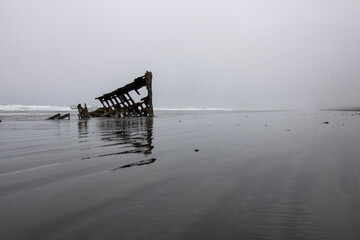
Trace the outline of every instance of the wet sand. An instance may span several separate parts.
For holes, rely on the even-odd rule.
[[[315,112],[245,112],[227,111],[195,112],[158,111],[155,118],[105,119],[77,120],[74,113],[71,120],[53,121],[42,120],[50,113],[0,113],[0,230],[2,240],[19,239],[359,239],[360,234],[360,115],[356,112],[323,111]]]

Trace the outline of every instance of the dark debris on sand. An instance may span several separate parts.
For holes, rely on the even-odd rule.
[[[57,120],[70,119],[70,113],[69,113],[62,115],[59,113],[57,114],[52,116],[46,119],[49,120]]]

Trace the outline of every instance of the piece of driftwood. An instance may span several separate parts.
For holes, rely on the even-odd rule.
[[[60,113],[57,114],[48,118],[48,120],[52,120],[59,119],[61,115],[60,114]]]
[[[59,117],[61,118],[58,119],[67,119],[65,118],[70,119],[70,113],[66,113],[68,114],[65,114]]]
[[[49,120],[55,120],[60,119],[60,120],[64,119],[68,118],[66,119],[70,119],[70,113],[65,114],[61,116],[61,114],[59,113],[57,114],[52,116],[46,119]]]
[[[78,113],[79,119],[88,119],[92,117],[119,117],[142,116],[154,116],[153,110],[152,97],[152,72],[146,71],[145,75],[137,78],[132,82],[128,84],[109,93],[104,94],[101,96],[94,99],[99,100],[103,107],[96,109],[95,111],[89,112],[86,105],[83,108],[80,103],[77,107],[79,114]],[[131,95],[136,94],[140,96],[140,92],[138,91],[142,88],[147,88],[147,96],[143,97],[138,101],[135,101]]]

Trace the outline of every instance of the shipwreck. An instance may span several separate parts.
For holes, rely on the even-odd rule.
[[[94,98],[99,100],[103,107],[98,108],[94,111],[89,111],[85,103],[83,108],[79,103],[77,107],[79,119],[88,119],[92,117],[132,117],[147,116],[151,117],[154,116],[153,110],[152,97],[152,73],[148,71],[144,75],[135,79],[130,83],[109,93],[104,94],[99,97]],[[139,92],[145,89],[145,97]],[[134,97],[137,96],[138,100]]]

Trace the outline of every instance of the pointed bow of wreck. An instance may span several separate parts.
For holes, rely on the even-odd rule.
[[[100,101],[103,107],[99,108],[92,112],[89,113],[85,103],[84,109],[79,103],[78,107],[79,115],[79,119],[87,119],[91,117],[114,117],[147,116],[154,116],[153,110],[152,97],[152,72],[147,71],[144,76],[138,77],[132,82],[128,84],[109,93],[103,94],[102,96],[95,98]],[[139,90],[146,88],[147,96],[142,97]],[[136,101],[132,96],[134,93],[140,96],[140,100]]]

